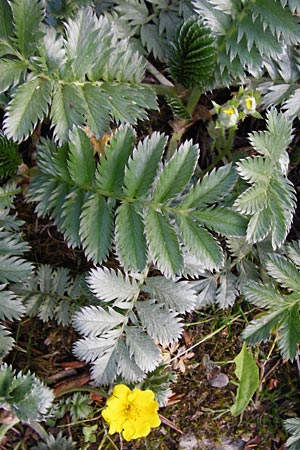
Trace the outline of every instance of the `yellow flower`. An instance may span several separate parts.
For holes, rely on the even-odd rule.
[[[256,111],[256,107],[257,105],[255,97],[252,95],[244,95],[241,99],[241,103],[244,109],[244,112],[250,114]]]
[[[143,391],[139,389],[134,389],[132,392],[125,384],[119,384],[114,387],[111,397],[109,397],[106,403],[106,407],[102,412],[102,416],[109,425],[109,434],[121,433],[126,441],[146,436],[150,433],[151,428],[158,427],[161,422],[158,413],[158,403],[154,399],[154,393],[150,390]]]
[[[238,121],[238,111],[236,107],[231,105],[226,105],[225,107],[221,108],[221,110],[218,116],[218,118],[220,125],[224,128],[229,128],[236,125]]]

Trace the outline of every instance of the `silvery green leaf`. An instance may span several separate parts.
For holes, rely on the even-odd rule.
[[[106,310],[99,306],[90,305],[82,308],[74,314],[73,320],[73,324],[76,330],[80,333],[87,337],[91,337],[92,338],[100,336],[104,333],[112,329],[126,321],[126,317],[116,311],[112,308],[109,308]]]
[[[130,358],[133,358],[137,365],[145,372],[153,371],[158,365],[161,360],[161,355],[158,346],[154,343],[153,339],[148,336],[142,328],[135,326],[125,326],[126,343],[127,347]]]
[[[125,309],[131,304],[132,300],[138,296],[139,292],[139,287],[137,283],[134,279],[129,279],[128,275],[124,275],[118,270],[116,272],[105,267],[100,267],[91,270],[87,280],[88,285],[93,293],[99,300],[107,302],[113,301],[115,306]]]
[[[122,341],[120,341],[118,347],[118,372],[121,377],[125,380],[130,383],[135,382],[139,382],[145,378],[145,371],[141,370],[141,369],[136,363],[134,359],[130,357],[128,349]]]
[[[137,312],[140,319],[147,332],[154,340],[159,342],[162,345],[167,345],[178,340],[183,330],[181,320],[176,312],[168,311],[160,305],[157,304],[152,301],[143,302],[139,300],[136,304]]]
[[[191,286],[188,281],[176,281],[170,280],[160,276],[153,277],[148,277],[146,280],[146,290],[150,293],[151,298],[155,299],[158,303],[164,305],[164,307],[172,310],[181,313],[192,311],[195,307],[196,301],[196,297],[195,292]]]

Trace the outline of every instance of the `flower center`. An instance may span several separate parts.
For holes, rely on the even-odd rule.
[[[226,114],[231,115],[235,114],[235,109],[232,107],[228,107],[227,109],[223,109],[223,112]]]
[[[140,418],[142,412],[138,405],[134,404],[130,403],[132,404],[128,404],[125,409],[125,413],[128,419],[131,420],[136,420]]]

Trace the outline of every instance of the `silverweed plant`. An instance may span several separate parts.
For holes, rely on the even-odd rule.
[[[243,348],[234,360],[239,384],[234,404],[228,407],[233,415],[239,415],[246,409],[259,385],[258,365],[246,344],[255,345],[275,337],[283,358],[293,361],[298,359],[299,333],[299,242],[288,240],[296,208],[296,190],[289,178],[289,148],[294,138],[292,118],[299,116],[299,44],[300,40],[299,5],[296,0],[209,0],[177,2],[136,0],[108,2],[74,1],[0,0],[0,99],[3,106],[3,134],[0,138],[0,320],[0,376],[1,406],[12,413],[12,421],[1,429],[1,437],[18,422],[29,423],[43,438],[34,449],[53,448],[74,449],[75,442],[59,433],[55,438],[37,422],[51,414],[57,421],[64,406],[55,407],[53,393],[34,374],[17,374],[7,363],[17,344],[8,324],[29,316],[75,329],[79,336],[73,346],[73,356],[89,364],[93,388],[107,397],[112,392],[101,415],[110,425],[109,433],[120,432],[127,441],[144,436],[160,424],[158,407],[167,403],[173,374],[163,363],[163,348],[179,340],[183,333],[185,316],[208,306],[226,309],[243,300],[266,312],[262,317],[253,319],[242,332]],[[86,261],[86,272],[77,273],[57,263],[53,266],[25,259],[29,248],[21,233],[23,223],[14,212],[14,199],[21,195],[34,206],[36,215],[54,224],[68,247],[80,251]],[[200,167],[201,145],[184,136],[186,131],[197,124],[196,111],[201,95],[235,84],[239,86],[237,94],[223,104],[211,103],[212,119],[207,127],[211,142],[212,164],[208,167]],[[168,104],[174,116],[170,136],[162,130],[142,134],[138,128],[152,114],[158,113],[162,100]],[[250,154],[233,158],[234,141],[239,125],[248,117],[261,120],[264,129],[248,133]],[[91,412],[85,396],[77,393],[73,399],[64,402],[76,419],[85,419]],[[299,448],[299,423],[285,421],[286,430],[292,434],[287,445],[294,450]],[[20,168],[25,145],[34,149],[34,166],[24,174]]]

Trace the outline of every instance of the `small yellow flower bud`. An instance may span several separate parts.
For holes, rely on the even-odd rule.
[[[248,114],[254,113],[256,110],[257,103],[255,97],[251,95],[244,95],[241,99],[241,104],[243,108],[243,111]]]
[[[236,107],[231,105],[227,105],[220,109],[221,110],[218,116],[218,120],[221,127],[226,128],[230,128],[236,125],[238,121],[238,111]]]

